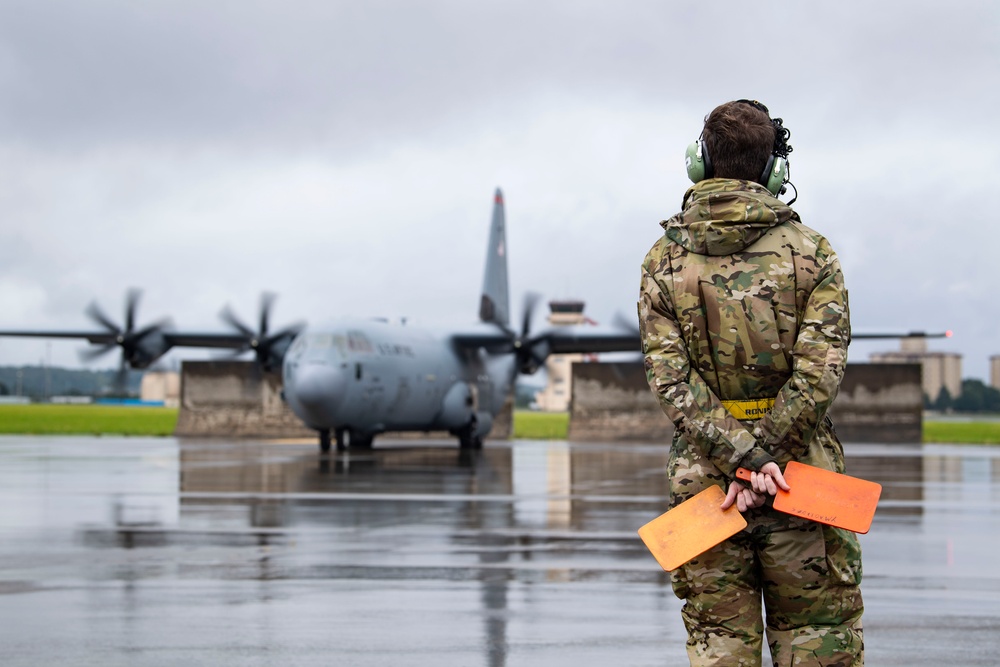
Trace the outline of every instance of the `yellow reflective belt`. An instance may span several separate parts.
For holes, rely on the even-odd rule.
[[[770,398],[762,399],[738,400],[721,400],[723,405],[737,420],[756,420],[762,418],[774,405],[776,399]]]

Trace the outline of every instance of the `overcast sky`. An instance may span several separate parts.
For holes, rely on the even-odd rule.
[[[640,261],[661,232],[658,222],[676,212],[687,187],[682,155],[714,105],[743,97],[760,99],[791,129],[791,172],[803,221],[830,238],[846,271],[855,332],[954,329],[955,337],[930,347],[964,355],[963,376],[988,379],[988,356],[1000,353],[1000,299],[996,296],[995,213],[989,208],[1000,173],[1000,4],[993,2],[564,2],[98,1],[0,1],[0,328],[91,329],[83,310],[92,299],[119,320],[128,287],[144,289],[139,323],[170,315],[178,329],[223,330],[217,314],[225,303],[253,321],[261,291],[276,291],[275,325],[302,319],[317,324],[343,316],[408,316],[411,321],[469,323],[476,319],[493,190],[502,187],[507,203],[508,244],[514,311],[525,291],[584,299],[592,319],[634,318]],[[50,362],[75,367],[81,343],[0,340],[0,365]],[[890,341],[852,345],[851,361],[866,361],[870,352],[898,347]]]

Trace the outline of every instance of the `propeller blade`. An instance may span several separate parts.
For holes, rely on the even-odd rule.
[[[220,313],[220,318],[225,322],[245,336],[252,339],[255,335],[255,333],[241,321],[240,321],[227,304]]]
[[[264,339],[267,335],[271,309],[276,298],[275,293],[263,292],[261,296],[260,307],[260,321],[259,334],[260,338]]]
[[[545,362],[550,352],[551,347],[547,337],[541,336],[531,341],[528,347],[530,357],[536,369],[542,366]]]
[[[305,322],[299,322],[282,328],[275,333],[269,334],[271,311],[277,296],[270,292],[263,292],[260,299],[259,322],[259,331],[253,331],[237,317],[227,305],[220,314],[221,318],[243,336],[245,340],[234,356],[249,350],[254,352],[258,368],[262,370],[269,370],[276,365],[280,365],[282,357],[292,338],[305,328]]]
[[[118,345],[111,343],[95,348],[82,349],[78,351],[78,355],[81,361],[86,362],[95,360],[105,355],[115,349]]]
[[[115,333],[121,333],[120,327],[113,322],[101,309],[96,302],[91,302],[85,311],[86,315],[109,331]]]
[[[285,337],[298,335],[306,326],[305,322],[300,321],[285,327],[267,337],[267,342],[270,343],[277,341]]]
[[[125,301],[125,327],[121,327],[111,320],[94,300],[85,310],[85,314],[114,336],[114,341],[95,349],[86,350],[80,353],[80,359],[87,361],[92,360],[104,355],[115,347],[120,347],[122,351],[121,363],[127,370],[127,366],[144,367],[161,356],[170,348],[170,344],[161,337],[146,339],[152,334],[160,330],[170,328],[172,324],[169,318],[163,318],[136,330],[138,304],[142,294],[141,290],[133,288],[127,291]]]
[[[126,396],[127,392],[127,361],[123,350],[123,354],[121,355],[118,370],[115,379],[115,388],[118,395],[122,397]]]
[[[525,297],[523,308],[522,318],[521,337],[526,338],[530,332],[530,325],[534,310],[540,298],[540,294],[533,292],[528,292]]]
[[[152,332],[168,328],[173,324],[170,318],[163,318],[152,323],[131,334],[134,340],[138,340]]]
[[[132,287],[127,293],[126,298],[125,325],[125,330],[127,333],[133,330],[135,322],[138,303],[141,297],[141,291]]]

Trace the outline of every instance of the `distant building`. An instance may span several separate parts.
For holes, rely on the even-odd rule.
[[[942,388],[946,387],[951,397],[956,399],[961,393],[961,383],[962,371],[961,367],[962,355],[955,353],[928,351],[926,338],[901,338],[901,350],[897,352],[872,353],[869,360],[879,363],[919,363],[922,368],[922,392],[932,401],[936,400]]]
[[[147,371],[142,378],[140,390],[140,397],[142,401],[161,402],[168,407],[178,407],[180,394],[180,374],[172,371]]]
[[[996,389],[1000,389],[1000,355],[994,355],[990,357],[990,385]]]
[[[548,356],[545,366],[548,380],[546,387],[536,395],[536,402],[541,410],[551,412],[568,412],[571,394],[572,364],[592,357],[592,355],[574,354],[553,355]],[[565,326],[592,323],[583,313],[585,302],[573,300],[549,302],[550,312],[548,320],[552,326]]]

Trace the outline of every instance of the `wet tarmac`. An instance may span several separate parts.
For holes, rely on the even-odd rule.
[[[1,437],[0,442],[0,663],[6,667],[48,665],[228,665],[489,666],[685,665],[684,634],[669,581],[634,533],[663,509],[665,446],[521,441],[488,444],[481,453],[462,453],[451,443],[378,442],[375,451],[322,457],[312,443],[193,441],[167,439]],[[849,472],[884,484],[882,500],[870,533],[861,537],[865,553],[866,640],[868,665],[997,665],[1000,635],[1000,447],[847,445]]]

